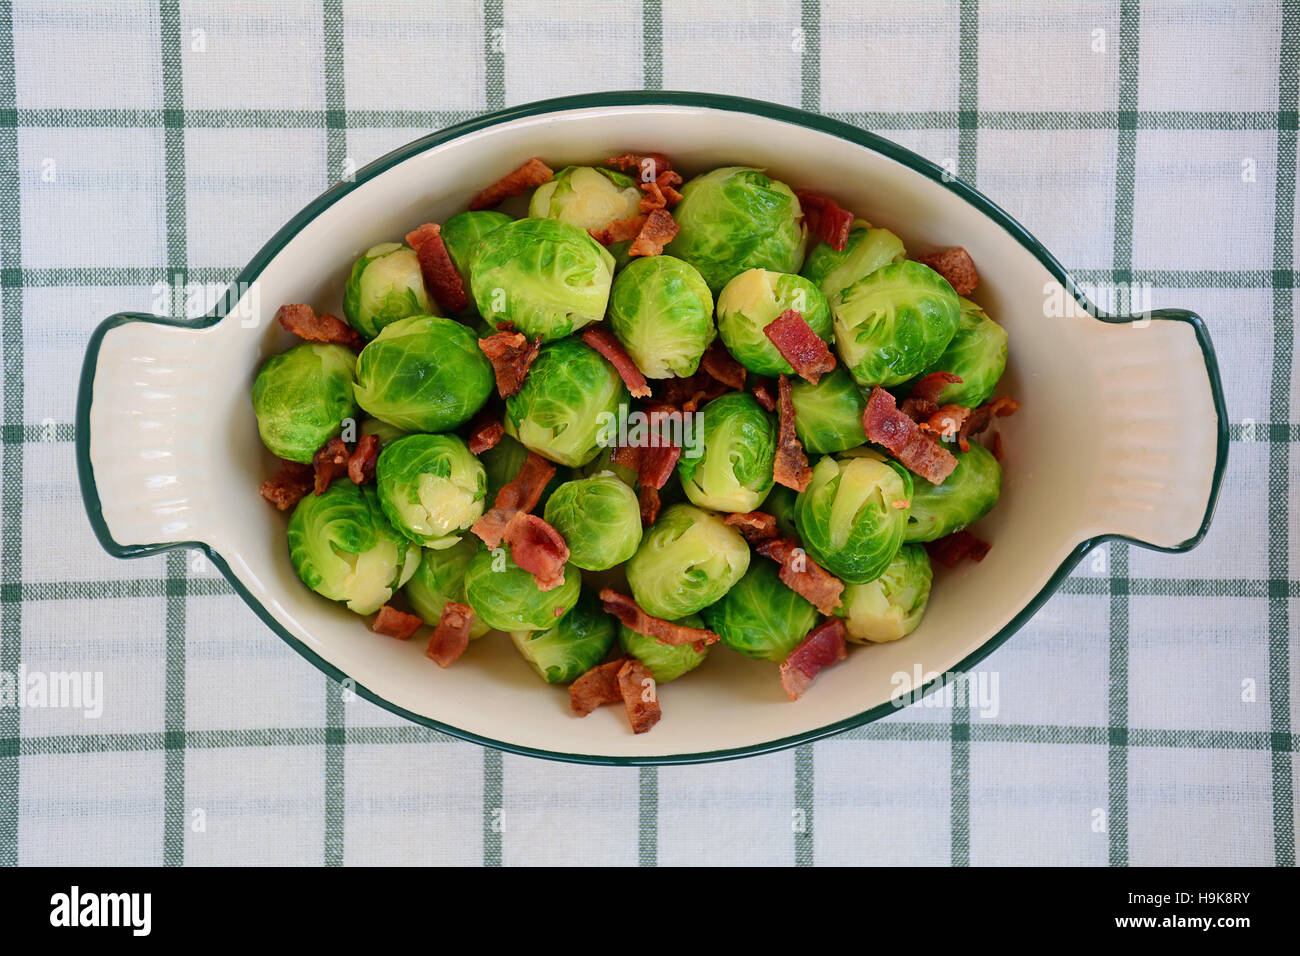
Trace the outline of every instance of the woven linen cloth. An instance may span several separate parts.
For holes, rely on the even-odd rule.
[[[97,719],[71,708],[0,707],[0,861],[9,864],[579,864],[1294,864],[1298,653],[1297,380],[1294,356],[1295,215],[1300,3],[1084,3],[635,0],[495,0],[487,3],[0,2],[0,302],[3,349],[2,508],[0,512],[0,672],[100,671],[111,703]],[[978,668],[999,678],[1000,707],[916,705],[847,734],[766,756],[690,768],[592,768],[501,754],[430,732],[348,695],[277,639],[202,556],[185,550],[128,562],[104,554],[85,518],[73,458],[77,374],[91,330],[117,310],[168,311],[168,282],[201,284],[190,314],[205,312],[252,254],[299,208],[351,170],[418,136],[492,109],[555,95],[634,88],[728,92],[821,112],[884,135],[949,168],[1023,221],[1083,284],[1132,283],[1149,290],[1150,305],[1193,308],[1210,326],[1227,390],[1232,446],[1216,520],[1202,546],[1181,556],[1116,543],[1089,554],[1029,624]]]

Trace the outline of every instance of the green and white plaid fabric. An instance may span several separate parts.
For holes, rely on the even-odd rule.
[[[105,706],[97,718],[71,707],[0,706],[0,862],[11,864],[408,863],[1294,864],[1300,534],[1295,514],[1300,385],[1293,354],[1300,2],[1082,3],[643,0],[497,0],[481,3],[155,2],[0,3],[0,306],[3,348],[2,509],[0,513],[0,677],[66,671],[103,673]],[[1234,438],[1218,516],[1206,542],[1191,555],[1169,556],[1117,544],[1089,556],[1030,624],[979,668],[998,687],[997,707],[914,705],[890,719],[801,749],[718,765],[661,769],[584,768],[504,755],[427,732],[347,695],[282,644],[198,555],[182,552],[127,563],[107,557],[94,540],[79,500],[72,443],[76,376],[90,330],[115,310],[173,310],[168,284],[197,284],[188,311],[203,312],[256,249],[298,208],[349,171],[418,136],[489,109],[559,94],[638,87],[737,93],[824,112],[888,136],[955,171],[1019,217],[1085,284],[1136,283],[1154,306],[1186,306],[1206,317],[1223,366]]]

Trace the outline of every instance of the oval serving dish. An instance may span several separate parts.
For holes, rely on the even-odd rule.
[[[378,160],[318,198],[290,221],[249,263],[218,310],[196,321],[178,322],[141,314],[113,315],[97,329],[88,345],[77,408],[77,461],[88,514],[102,545],[117,557],[135,557],[177,547],[202,547],[261,618],[299,653],[370,700],[425,726],[504,750],[577,762],[627,764],[698,762],[765,752],[823,737],[893,713],[899,692],[932,690],[953,673],[970,669],[1027,621],[1086,552],[1113,537],[1166,551],[1187,551],[1205,536],[1226,461],[1228,422],[1213,348],[1198,315],[1163,309],[1142,318],[1102,315],[1081,297],[1051,254],[995,204],[928,161],[871,133],[799,110],[743,99],[690,93],[630,92],[552,99],[487,115],[425,137]],[[349,266],[365,248],[461,210],[470,196],[533,155],[557,167],[639,149],[661,150],[688,174],[735,162],[764,167],[782,181],[831,194],[860,215],[897,233],[913,253],[950,245],[966,246],[981,271],[976,298],[1010,333],[1010,362],[999,391],[1021,401],[1022,412],[1003,421],[1005,481],[999,505],[976,529],[994,546],[984,562],[936,572],[935,595],[921,628],[904,640],[855,650],[795,704],[785,698],[775,666],[717,652],[689,679],[664,690],[664,718],[651,734],[633,736],[621,708],[609,707],[581,720],[570,714],[566,692],[543,686],[504,636],[489,636],[446,672],[424,658],[424,640],[399,642],[371,633],[362,619],[303,588],[289,561],[282,516],[258,496],[258,484],[275,469],[258,436],[247,389],[261,361],[291,344],[272,317],[284,302],[307,302],[336,313]]]

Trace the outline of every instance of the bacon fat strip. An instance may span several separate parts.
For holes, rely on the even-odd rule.
[[[791,366],[797,375],[814,385],[818,384],[821,376],[835,369],[836,361],[824,339],[816,335],[798,310],[788,309],[764,328],[764,333],[781,355]]]
[[[565,580],[565,566],[570,552],[564,539],[556,529],[540,517],[521,510],[514,513],[506,524],[502,537],[510,547],[512,560],[522,569],[532,574],[539,590],[549,591],[563,585]]]
[[[652,394],[644,376],[618,339],[606,328],[587,328],[581,335],[583,342],[596,351],[613,365],[632,396],[644,399]]]
[[[798,700],[822,669],[846,658],[847,650],[845,637],[846,631],[843,619],[831,616],[812,629],[807,636],[790,654],[781,666],[781,677],[782,685],[791,701]]]
[[[440,225],[430,222],[422,225],[405,236],[407,244],[415,250],[426,288],[437,304],[445,310],[453,314],[464,312],[469,305],[462,277],[452,261],[440,233]]]
[[[870,440],[885,447],[897,460],[910,470],[936,485],[941,484],[956,467],[957,461],[954,455],[942,447],[909,417],[898,409],[893,396],[877,385],[872,390],[863,414],[864,431]]]
[[[778,445],[774,465],[774,481],[797,492],[804,491],[811,479],[812,470],[797,435],[791,388],[788,377],[781,373],[778,382]]]
[[[673,646],[696,645],[705,645],[717,642],[720,636],[710,630],[692,627],[667,621],[650,615],[643,610],[629,597],[604,587],[599,593],[604,609],[633,631],[653,638],[661,643]]]

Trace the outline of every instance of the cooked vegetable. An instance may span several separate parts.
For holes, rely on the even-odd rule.
[[[724,523],[721,517],[689,505],[677,504],[664,509],[653,526],[647,530],[638,549],[626,566],[627,579],[634,600],[648,614],[674,622],[720,599],[744,574],[750,563],[750,549],[740,533]]]
[[[485,507],[486,477],[483,465],[469,450],[464,441],[455,435],[416,434],[401,438],[383,447],[377,460],[376,475],[379,498],[385,514],[396,530],[421,545],[436,550],[453,546],[483,513]]]
[[[713,320],[713,299],[708,287],[696,269],[682,260],[666,255],[636,258],[615,278],[609,304],[610,327],[646,378],[687,377],[695,373],[704,352],[717,335]]]
[[[937,399],[939,405],[952,404],[974,408],[986,402],[991,396],[1006,367],[1007,351],[1007,333],[976,304],[965,298],[960,298],[960,311],[957,330],[944,352],[922,375],[942,371],[949,372],[961,378],[963,382],[946,386]]]
[[[310,463],[314,454],[327,440],[340,434],[343,420],[356,414],[353,385],[354,353],[341,345],[305,343],[270,358],[261,366],[252,387],[252,401],[262,441],[274,455],[290,461]]]
[[[801,274],[817,285],[828,301],[844,288],[874,272],[885,265],[905,261],[906,253],[902,241],[887,229],[873,227],[863,220],[856,220],[850,233],[844,251],[837,252],[825,243],[818,243],[810,251]]]
[[[606,570],[629,559],[635,552],[642,538],[642,528],[638,500],[632,489],[611,472],[602,472],[592,477],[566,482],[558,487],[545,506],[544,517],[562,536],[570,550],[569,562],[576,567],[592,571]]]
[[[288,524],[289,557],[300,578],[310,588],[330,600],[345,602],[351,611],[364,615],[376,612],[414,574],[420,560],[421,550],[396,532],[384,516],[375,492],[369,487],[337,480],[321,495],[309,494],[297,504]]]
[[[426,290],[416,252],[398,242],[385,242],[373,246],[355,263],[345,286],[343,308],[347,321],[366,338],[374,338],[389,324],[411,316],[437,314]]]
[[[373,417],[404,430],[425,432],[445,432],[461,426],[479,410],[490,395],[494,381],[491,365],[479,348],[474,333],[456,320],[426,315],[394,321],[363,349],[356,361],[356,398],[359,405]]]
[[[486,475],[486,507],[491,509],[501,488],[517,476],[530,451],[517,440],[506,434],[497,445],[478,456],[484,467]],[[550,496],[567,478],[567,469],[557,468],[556,474],[546,485],[539,500],[538,508],[544,507]]]
[[[972,442],[969,452],[961,453],[954,444],[950,449],[957,458],[957,466],[941,485],[936,485],[924,480],[916,481],[904,539],[909,542],[926,542],[933,541],[962,529],[990,512],[999,498],[1001,489],[1001,466],[991,453],[981,445]]]
[[[932,571],[928,555],[923,547],[908,544],[903,546],[881,575],[872,581],[847,585],[843,597],[845,612],[844,616],[848,640],[855,643],[887,642],[900,639],[913,631],[920,624],[928,602],[932,579]]]
[[[796,414],[795,421],[796,432],[806,452],[810,454],[830,454],[856,447],[866,441],[862,418],[867,402],[862,392],[843,365],[838,365],[831,372],[823,375],[816,386],[802,380],[791,381],[791,397]]]
[[[510,637],[522,656],[545,681],[552,684],[569,683],[603,660],[615,642],[615,621],[604,612],[595,596],[588,592],[582,594],[574,607],[548,630],[512,631]]]
[[[485,236],[501,226],[513,221],[511,216],[491,210],[461,212],[442,223],[441,236],[448,253],[462,280],[467,294],[471,291],[471,265],[473,253],[479,241]],[[471,295],[466,314],[473,314],[476,309]]]
[[[447,602],[465,603],[465,574],[470,562],[480,547],[479,539],[466,534],[457,542],[441,550],[424,549],[418,566],[403,591],[412,608],[426,623],[436,626]],[[471,640],[481,636],[491,629],[476,614],[470,626],[469,636]]]
[[[707,657],[708,647],[703,645],[699,651],[694,644],[674,645],[663,643],[655,638],[633,631],[625,625],[619,624],[618,639],[622,651],[640,660],[646,667],[657,684],[667,683],[698,667]],[[696,628],[704,628],[704,623],[698,614],[692,614],[674,623]]]
[[[757,509],[773,485],[773,466],[776,450],[777,430],[773,415],[763,410],[756,400],[747,393],[731,392],[705,404],[702,413],[702,455],[693,456],[684,451],[678,463],[678,471],[682,486],[689,500],[700,507],[729,512],[745,512]]]
[[[408,432],[387,423],[374,418],[366,417],[358,425],[359,434],[363,436],[372,434],[380,441],[381,445],[387,444],[399,438],[406,436]]]
[[[821,617],[815,607],[780,581],[777,567],[773,562],[761,559],[752,563],[740,581],[718,601],[701,612],[711,631],[715,631],[726,646],[751,658],[781,664]]]
[[[511,557],[508,546],[495,549],[480,549],[471,560],[465,574],[465,591],[467,602],[488,627],[508,632],[552,629],[577,602],[581,587],[581,578],[577,569],[565,569],[563,584],[549,591],[540,590],[532,574],[520,568]]]
[[[732,355],[750,371],[762,376],[791,375],[795,371],[764,332],[765,328],[787,310],[798,311],[813,333],[830,343],[833,336],[832,322],[828,303],[815,284],[802,276],[751,268],[730,280],[717,297],[717,319],[719,334]]]
[[[795,522],[794,511],[798,493],[792,489],[782,485],[774,485],[763,503],[761,510],[773,516],[776,522],[777,529],[783,535],[797,538],[798,534]]]
[[[552,180],[538,187],[532,195],[528,210],[529,217],[557,219],[584,230],[598,229],[613,221],[635,217],[640,213],[639,204],[642,194],[634,179],[623,173],[601,167],[569,166],[558,172]]]

